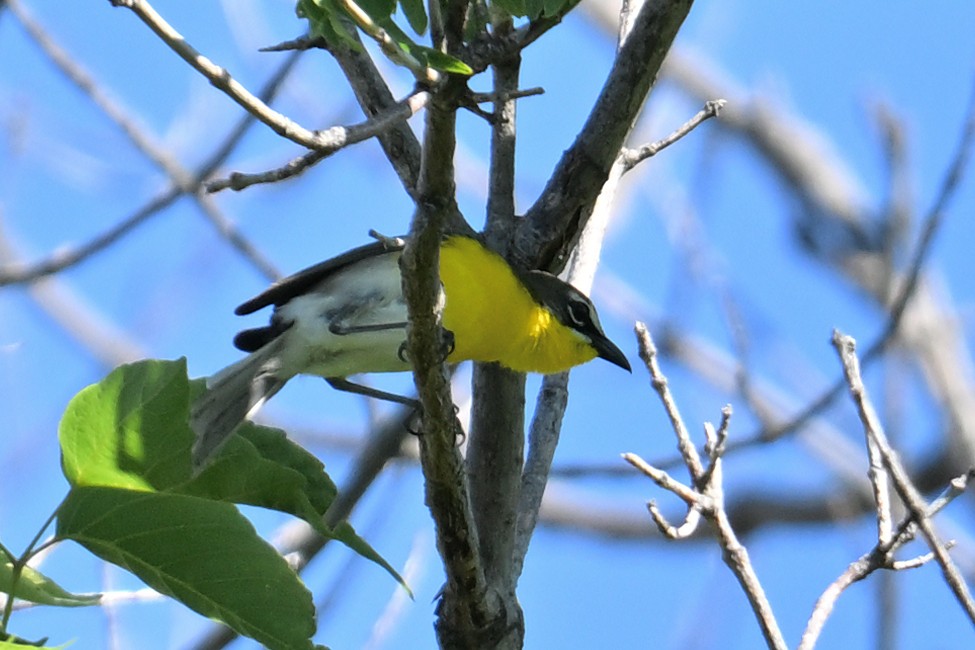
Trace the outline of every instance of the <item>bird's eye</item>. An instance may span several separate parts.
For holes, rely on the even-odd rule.
[[[592,324],[592,316],[589,306],[584,302],[577,300],[570,300],[567,305],[568,309],[568,313],[573,323],[581,327]]]

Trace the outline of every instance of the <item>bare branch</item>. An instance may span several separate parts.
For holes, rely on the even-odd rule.
[[[812,650],[816,643],[826,622],[841,594],[851,585],[865,578],[878,569],[901,570],[916,568],[933,560],[937,556],[932,552],[904,561],[893,561],[893,552],[913,539],[918,525],[912,515],[908,515],[900,524],[895,534],[887,542],[880,542],[870,551],[853,562],[824,592],[817,601],[802,636],[798,650]],[[927,511],[928,517],[933,517],[963,492],[973,475],[971,471],[952,480],[946,489],[930,506]],[[949,549],[954,545],[949,541],[944,548]]]
[[[713,507],[709,499],[694,489],[683,484],[669,475],[666,471],[657,468],[651,465],[634,453],[626,453],[621,456],[629,463],[655,482],[660,487],[671,492],[683,500],[689,506]],[[702,501],[708,502],[702,505]]]
[[[541,195],[520,223],[514,240],[517,260],[533,262],[529,267],[561,270],[565,256],[590,214],[652,85],[660,66],[692,4],[689,0],[645,0],[636,12],[629,35],[620,49],[603,89],[577,139],[562,157]]]
[[[362,138],[371,137],[376,134],[367,129],[352,134],[346,127],[337,126],[323,131],[312,131],[302,126],[270,107],[233,78],[227,70],[217,65],[194,48],[145,0],[108,0],[115,6],[125,7],[131,10],[168,46],[185,61],[209,80],[212,85],[223,92],[241,107],[279,135],[309,149],[331,152],[358,141],[355,137]]]
[[[690,133],[701,124],[709,119],[717,116],[726,103],[722,98],[706,102],[704,107],[694,116],[668,136],[658,141],[646,144],[636,149],[624,148],[621,154],[625,171],[629,171],[642,162],[678,141]]]
[[[256,184],[275,182],[299,175],[311,166],[330,156],[346,146],[375,137],[391,129],[393,125],[407,120],[428,104],[431,95],[426,91],[416,91],[383,113],[368,119],[363,122],[345,127],[334,127],[326,132],[336,132],[335,145],[330,148],[317,148],[293,160],[286,165],[277,169],[255,174],[233,173],[226,178],[208,182],[205,187],[208,192],[213,193],[226,189],[239,191]]]
[[[441,593],[436,629],[442,645],[450,647],[478,646],[478,636],[499,613],[499,602],[489,594],[479,549],[463,460],[455,444],[463,434],[454,412],[449,383],[443,363],[443,342],[439,303],[439,250],[443,232],[454,207],[454,185],[453,162],[455,147],[456,105],[451,100],[460,89],[449,79],[427,110],[423,162],[417,188],[419,199],[408,242],[401,259],[404,296],[408,305],[407,353],[410,358],[418,393],[423,406],[423,435],[419,437],[421,464],[425,479],[427,504],[435,521],[438,549],[443,562],[447,581]]]
[[[645,324],[638,322],[635,327],[635,332],[638,340],[641,358],[650,373],[653,388],[658,393],[678,440],[678,448],[695,482],[704,475],[704,469],[697,450],[690,438],[690,434],[681,417],[675,401],[669,389],[667,380],[660,368],[657,359],[657,350],[652,338]]]
[[[680,540],[689,538],[697,531],[701,518],[701,510],[695,507],[690,507],[687,512],[684,522],[679,526],[673,526],[662,514],[657,506],[655,501],[652,500],[647,503],[647,508],[659,531],[668,538],[674,540]]]
[[[471,505],[477,528],[478,540],[488,586],[502,595],[512,620],[523,618],[515,593],[520,567],[517,561],[520,494],[523,472],[525,436],[525,375],[491,364],[474,364],[471,390],[476,397],[472,408],[471,429],[465,464],[470,482]],[[514,218],[514,200],[517,94],[520,75],[520,57],[513,57],[493,67],[491,146],[485,241],[502,255],[507,254],[506,238]],[[503,33],[511,28],[510,19],[498,19],[494,25],[495,33]],[[465,93],[461,100],[471,100],[470,94]]]
[[[725,562],[738,581],[747,597],[769,647],[778,650],[784,650],[787,646],[763,588],[751,563],[747,550],[739,541],[725,507],[721,456],[716,453],[720,446],[718,433],[711,428],[707,435],[707,448],[715,450],[707,472],[702,468],[700,458],[690,439],[667,385],[667,380],[656,362],[656,347],[645,325],[638,323],[636,327],[642,358],[651,374],[654,387],[658,393],[670,420],[685,462],[693,480],[693,486],[680,484],[663,471],[650,465],[635,455],[629,454],[623,457],[664,488],[674,493],[691,507],[686,521],[681,527],[672,527],[652,503],[647,506],[658,528],[667,536],[678,538],[690,535],[696,526],[695,512],[699,511],[701,515],[714,524]],[[724,436],[729,426],[730,409],[723,409],[721,428]]]
[[[520,575],[531,538],[543,507],[543,497],[547,495],[546,488],[549,484],[549,476],[555,451],[559,440],[562,422],[568,401],[568,390],[569,372],[544,376],[536,401],[535,413],[528,433],[528,451],[522,476],[515,547],[515,575]]]

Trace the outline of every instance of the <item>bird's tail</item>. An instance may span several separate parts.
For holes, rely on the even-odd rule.
[[[246,357],[222,370],[207,380],[207,391],[191,406],[190,425],[196,435],[192,453],[194,467],[199,469],[213,456],[242,422],[280,389],[291,376],[281,374],[279,352],[286,337],[280,336]]]

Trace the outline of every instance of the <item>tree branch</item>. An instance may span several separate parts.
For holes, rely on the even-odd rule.
[[[636,13],[629,36],[621,47],[601,93],[578,137],[562,157],[541,195],[519,225],[515,242],[517,259],[530,262],[527,267],[561,270],[565,256],[591,212],[593,206],[649,93],[663,60],[692,5],[692,0],[645,0]]]
[[[421,464],[425,479],[427,504],[435,521],[438,549],[444,565],[447,581],[441,593],[436,626],[441,645],[448,648],[479,647],[479,637],[498,613],[498,603],[489,599],[471,506],[467,479],[456,443],[464,434],[454,413],[449,384],[443,361],[445,347],[440,322],[439,248],[444,229],[454,208],[453,162],[455,149],[456,95],[461,89],[451,80],[436,92],[427,111],[422,163],[417,189],[419,199],[408,242],[402,256],[403,288],[409,311],[407,352],[412,364],[417,389],[423,408],[423,434],[419,437]]]
[[[296,176],[303,172],[309,167],[332,155],[346,146],[373,138],[392,129],[395,124],[404,122],[426,106],[430,96],[428,91],[415,91],[383,112],[357,124],[343,127],[333,127],[324,133],[335,132],[334,146],[330,148],[317,148],[277,169],[255,174],[233,173],[226,178],[208,182],[205,189],[212,193],[227,189],[239,191],[256,184],[275,182]]]
[[[689,134],[704,122],[717,116],[726,103],[724,99],[708,100],[702,109],[688,121],[665,138],[658,141],[647,144],[635,149],[624,149],[620,156],[625,167],[625,171],[629,171],[640,163],[657,154],[664,149],[670,146]]]
[[[676,539],[688,537],[696,526],[699,512],[715,526],[725,562],[737,579],[747,597],[769,647],[783,650],[787,647],[763,588],[751,563],[747,550],[740,542],[731,524],[724,502],[724,495],[721,450],[725,446],[721,443],[729,425],[730,411],[727,407],[723,412],[720,435],[711,428],[706,427],[706,447],[709,459],[708,467],[704,468],[694,446],[690,441],[686,426],[667,387],[668,383],[656,361],[656,348],[646,326],[639,322],[636,327],[642,358],[651,376],[652,385],[659,395],[669,418],[692,481],[690,485],[684,485],[661,470],[646,463],[635,454],[624,455],[625,459],[661,486],[685,501],[690,509],[683,525],[677,526],[670,525],[652,502],[648,506],[655,522],[662,533]]]
[[[893,554],[896,550],[913,539],[918,527],[913,515],[908,515],[901,523],[894,535],[886,542],[879,541],[873,549],[856,560],[827,588],[817,601],[800,641],[798,650],[812,650],[815,646],[820,634],[840,595],[851,585],[866,578],[872,573],[880,569],[887,569],[895,571],[920,567],[935,558],[934,553],[928,553],[906,561],[893,561]],[[927,517],[933,517],[964,491],[973,477],[973,472],[952,479],[949,485],[927,510]]]
[[[513,646],[523,646],[523,616],[515,592],[518,576],[513,561],[524,449],[525,375],[505,369],[497,364],[475,364],[472,381],[474,399],[466,464],[471,490],[471,503],[478,531],[478,540],[488,584],[504,602],[504,610],[510,620],[505,627],[517,638],[510,641]],[[514,221],[514,199],[516,120],[516,97],[520,74],[520,57],[515,56],[495,64],[493,71],[493,110],[488,199],[485,238],[487,244],[502,255],[507,255],[510,230]],[[503,34],[511,28],[510,20],[495,21],[494,34]]]
[[[309,149],[327,152],[333,152],[347,145],[375,135],[367,129],[359,133],[351,132],[345,127],[338,126],[315,132],[304,127],[271,108],[234,79],[227,70],[217,65],[194,48],[145,0],[108,0],[115,6],[126,7],[132,11],[172,50],[207,79],[212,85],[232,99],[236,103],[279,135]]]

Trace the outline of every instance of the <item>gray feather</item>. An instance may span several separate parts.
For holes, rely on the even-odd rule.
[[[281,375],[279,354],[285,343],[287,336],[281,336],[208,379],[206,392],[193,404],[190,415],[190,426],[197,435],[193,448],[193,466],[198,470],[220,449],[243,421],[269,398],[279,391],[291,375]]]

